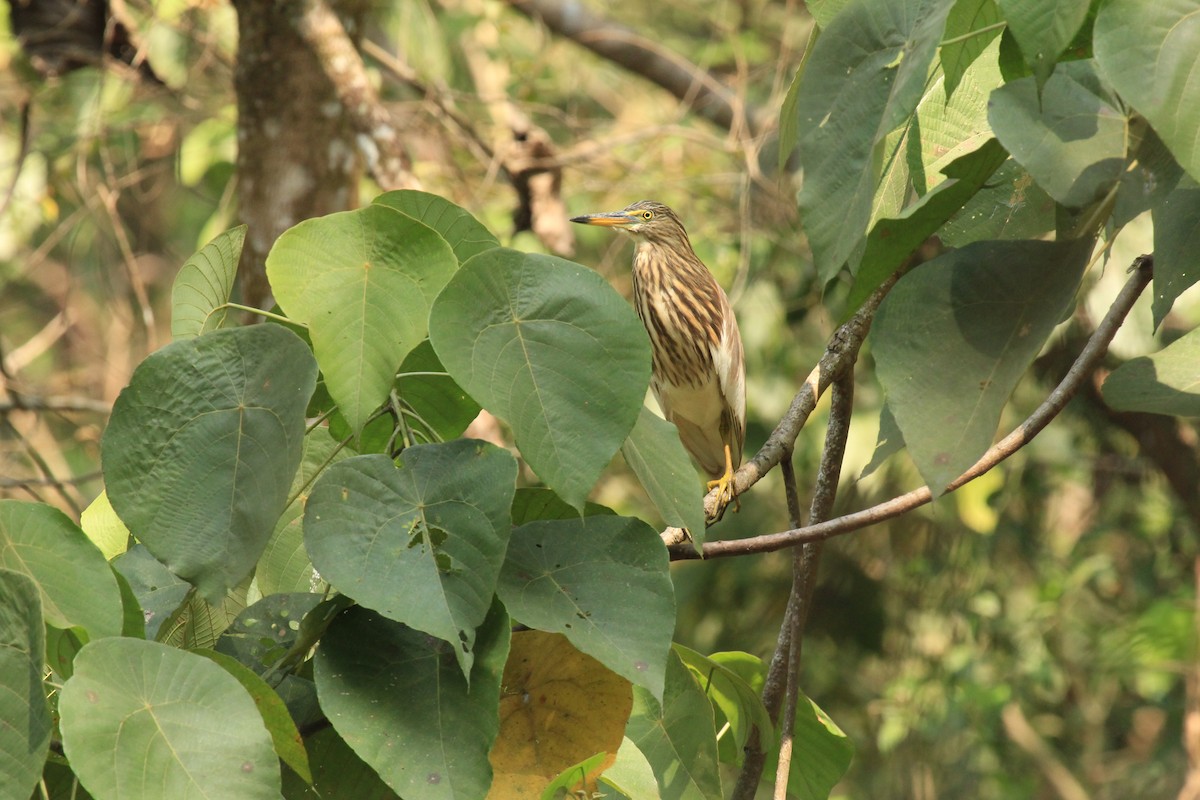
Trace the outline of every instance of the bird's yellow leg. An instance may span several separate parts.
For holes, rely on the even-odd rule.
[[[719,478],[708,482],[707,487],[709,491],[715,488],[719,488],[717,508],[721,511],[731,502],[735,503],[735,510],[740,510],[740,504],[734,492],[734,471],[732,463],[731,450],[729,444],[725,444],[725,473]]]

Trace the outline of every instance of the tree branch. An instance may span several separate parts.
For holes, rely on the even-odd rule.
[[[1138,297],[1148,284],[1152,274],[1153,256],[1145,255],[1135,260],[1132,268],[1133,274],[1063,379],[1047,398],[1018,428],[992,447],[969,469],[953,481],[945,490],[949,493],[990,470],[1028,443],[1060,413],[1104,358],[1109,344]],[[668,544],[672,560],[721,557],[779,550],[799,543],[822,540],[854,531],[898,516],[930,502],[934,497],[928,487],[923,487],[864,510],[823,522],[782,532],[739,540],[707,542],[699,554],[690,545]],[[804,390],[792,403],[795,408]],[[755,460],[767,449],[766,444]]]
[[[734,131],[742,127],[755,135],[763,129],[765,115],[746,108],[734,92],[712,74],[633,30],[602,17],[577,0],[508,0],[511,7],[532,19],[539,20],[551,30],[660,86],[688,105],[694,112],[724,129]]]
[[[382,104],[374,87],[367,76],[363,61],[341,22],[324,0],[301,0],[295,23],[297,33],[313,51],[341,102],[343,110],[359,133],[359,143],[370,172],[383,189],[417,188],[418,182],[411,170],[410,160],[402,145],[399,126],[390,111]]]

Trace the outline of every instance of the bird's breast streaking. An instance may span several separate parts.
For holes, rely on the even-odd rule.
[[[633,303],[650,339],[653,360],[651,386],[666,418],[675,424],[685,448],[720,489],[718,513],[734,498],[733,472],[741,462],[744,440],[745,414],[743,350],[737,323],[725,292],[694,252],[684,228],[670,207],[651,201],[639,201],[620,211],[575,217],[572,222],[616,228],[637,237],[633,268]]]

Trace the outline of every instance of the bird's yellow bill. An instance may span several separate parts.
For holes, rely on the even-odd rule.
[[[618,211],[578,216],[570,219],[571,222],[590,225],[608,227],[621,227],[633,222],[635,218],[630,214],[624,211]]]

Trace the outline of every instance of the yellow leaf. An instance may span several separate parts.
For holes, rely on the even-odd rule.
[[[487,800],[526,800],[539,797],[543,789],[562,771],[600,752],[610,754],[579,782],[593,789],[596,778],[615,760],[632,706],[631,684],[593,658],[575,649],[563,635],[538,631],[514,632],[501,686],[500,730],[489,757],[495,775]]]

